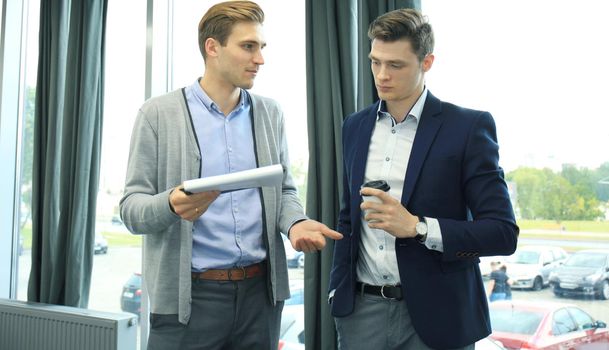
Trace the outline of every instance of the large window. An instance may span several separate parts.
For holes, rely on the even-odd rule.
[[[21,139],[20,186],[18,251],[19,258],[17,280],[17,299],[26,300],[29,275],[31,267],[31,257],[32,231],[31,212],[32,180],[33,143],[34,127],[35,97],[37,80],[38,58],[38,37],[40,4],[39,0],[24,1],[25,5],[24,25],[25,47],[22,71],[24,75],[21,84],[25,84],[21,101],[22,105],[21,122]]]
[[[132,235],[120,221],[119,202],[123,192],[132,128],[139,108],[145,100],[146,34],[146,0],[126,1],[110,0],[108,4],[106,39],[104,107],[102,153],[96,215],[96,245],[91,284],[89,308],[99,310],[118,312],[123,311],[138,313],[140,307],[141,285],[137,284],[141,271],[141,236]]]
[[[115,312],[126,311],[137,312],[140,304],[133,301],[139,299],[141,291],[139,286],[128,292],[134,294],[125,300],[124,286],[134,285],[134,277],[139,277],[141,269],[141,237],[130,234],[119,219],[118,206],[124,184],[131,130],[138,108],[144,101],[146,29],[146,0],[123,2],[111,0],[108,6],[106,40],[104,108],[102,155],[96,218],[95,254],[91,282],[89,305],[91,309]],[[26,300],[31,261],[31,209],[33,128],[38,51],[39,1],[29,0],[27,20],[27,36],[24,75],[23,113],[21,147],[21,188],[18,261],[17,299]]]
[[[609,26],[605,14],[609,12],[609,5],[602,1],[584,1],[574,2],[553,0],[496,2],[480,0],[459,1],[423,1],[423,12],[428,16],[436,35],[435,62],[427,77],[427,87],[439,98],[462,106],[490,111],[496,121],[501,157],[500,162],[506,173],[521,230],[518,251],[543,251],[525,246],[556,246],[570,253],[591,248],[609,248],[608,201],[609,197],[609,120],[606,115],[604,103],[609,77],[609,47],[605,44]],[[560,268],[565,259],[558,256],[557,262],[531,261],[527,263],[512,263],[507,259],[507,274],[521,286],[513,292],[513,300],[546,300],[576,304],[598,319],[609,321],[609,304],[595,288],[596,295],[576,295],[576,288],[560,297],[554,295],[550,277],[552,268]]]
[[[190,84],[203,74],[204,67],[197,43],[197,27],[199,19],[213,2],[189,1],[132,1],[127,3],[111,0],[108,5],[106,41],[103,135],[101,167],[97,207],[96,238],[96,250],[91,281],[89,308],[98,310],[139,312],[146,299],[141,284],[141,238],[130,234],[120,220],[118,205],[123,189],[132,126],[139,108],[146,98]],[[285,112],[293,170],[303,201],[305,192],[307,157],[306,108],[304,17],[304,0],[284,4],[268,1],[259,1],[268,16],[265,25],[268,46],[264,52],[266,62],[252,92],[272,97],[280,102]],[[29,0],[29,6],[25,70],[22,125],[23,133],[21,147],[20,241],[17,297],[25,301],[31,260],[31,216],[32,144],[38,45],[39,4],[37,0]],[[297,296],[291,302],[302,308],[302,280],[303,254],[291,251],[289,264],[293,290]],[[288,75],[290,86],[279,85]],[[290,28],[290,38],[285,38],[285,28]],[[147,5],[154,6],[154,11],[148,10]]]

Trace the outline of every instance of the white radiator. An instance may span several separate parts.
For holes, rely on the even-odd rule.
[[[25,302],[0,298],[0,350],[131,350],[136,350],[137,328],[137,318],[132,314],[103,312],[64,306]]]

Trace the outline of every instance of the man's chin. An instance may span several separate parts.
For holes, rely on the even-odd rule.
[[[392,95],[388,93],[379,92],[377,89],[377,94],[379,98],[380,99],[385,101],[390,100],[392,99]]]
[[[243,89],[251,89],[253,87],[254,83],[253,79],[252,81],[247,82],[243,82],[239,87]]]

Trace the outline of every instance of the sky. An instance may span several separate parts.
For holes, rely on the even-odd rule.
[[[446,0],[423,1],[423,9],[434,29],[436,37],[435,63],[427,77],[429,89],[440,98],[467,107],[490,111],[496,120],[502,166],[508,171],[524,165],[529,166],[558,168],[564,163],[595,168],[604,162],[609,162],[609,116],[604,104],[609,92],[609,46],[606,39],[609,27],[606,15],[609,11],[609,2],[597,0],[566,1],[562,0],[526,0],[504,1],[468,0],[455,2]]]

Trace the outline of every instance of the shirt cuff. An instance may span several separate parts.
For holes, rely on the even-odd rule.
[[[443,252],[443,244],[440,226],[438,220],[434,218],[430,218],[426,217],[426,221],[428,230],[427,237],[425,243],[425,245],[428,249]]]
[[[328,297],[328,304],[331,304],[332,302],[332,298],[334,297],[336,289],[334,289],[330,291]]]

